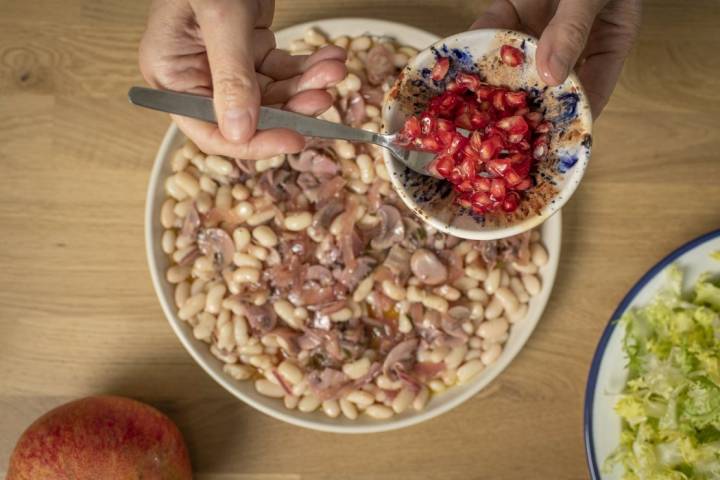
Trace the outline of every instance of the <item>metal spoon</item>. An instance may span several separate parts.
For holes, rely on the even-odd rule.
[[[410,149],[398,144],[398,133],[383,134],[355,128],[274,108],[260,107],[258,129],[283,128],[291,129],[305,136],[345,140],[353,142],[370,143],[386,148],[405,165],[419,174],[431,176],[427,169],[428,164],[434,159],[435,154]],[[129,101],[136,105],[152,109],[194,118],[212,123],[217,123],[212,98],[193,94],[165,91],[135,86],[128,91]]]

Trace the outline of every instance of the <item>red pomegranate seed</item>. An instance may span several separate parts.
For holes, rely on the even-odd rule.
[[[452,116],[453,112],[460,102],[460,98],[455,94],[451,92],[446,92],[430,100],[428,107],[428,111],[440,116],[448,117]]]
[[[504,177],[509,187],[514,187],[522,181],[522,177],[512,168],[508,168],[504,175]]]
[[[527,151],[530,149],[530,145],[528,141],[524,139],[522,141],[518,142],[517,147],[519,150],[523,151]]]
[[[422,145],[422,150],[424,150],[432,152],[436,152],[440,149],[440,145],[438,141],[436,139],[429,137],[425,137],[421,139]]]
[[[459,85],[464,87],[469,90],[474,92],[481,86],[481,82],[477,75],[463,72],[457,74],[455,78],[455,82]]]
[[[437,119],[433,116],[429,114],[425,113],[420,116],[420,124],[421,128],[420,131],[421,135],[426,136],[435,133],[437,123]]]
[[[436,63],[432,70],[431,75],[432,80],[439,81],[445,78],[449,69],[450,63],[449,58],[445,57],[442,57],[437,59]]]
[[[502,208],[504,212],[510,213],[514,212],[518,208],[520,201],[519,195],[515,192],[509,192],[506,196],[502,204]]]
[[[502,140],[499,136],[495,135],[490,137],[483,141],[480,149],[478,150],[481,158],[484,160],[489,160],[493,158],[504,146]]]
[[[493,203],[491,198],[489,194],[485,192],[479,192],[475,194],[471,197],[472,205],[483,209],[489,206]]]
[[[525,107],[527,104],[527,93],[523,91],[518,91],[514,92],[505,92],[505,100],[508,105],[514,107]],[[519,112],[515,115],[520,114]]]
[[[458,175],[464,180],[469,180],[475,177],[476,173],[475,162],[471,158],[465,157],[462,161],[457,164],[456,169]]]
[[[515,190],[522,191],[529,189],[532,185],[532,181],[529,177],[525,177],[519,184],[515,186]]]
[[[551,123],[547,121],[542,121],[535,129],[535,133],[542,134],[549,133],[552,127]]]
[[[457,133],[453,133],[451,140],[447,143],[446,153],[451,156],[455,156],[456,153],[463,149],[468,142],[467,138]]]
[[[528,132],[528,125],[524,118],[520,116],[515,115],[515,116],[506,117],[497,122],[497,125],[500,129],[505,130],[512,134],[524,134]],[[511,143],[517,143],[516,141]]]
[[[485,84],[481,84],[476,91],[476,95],[479,100],[489,100],[492,96],[494,92],[494,88],[490,86]]]
[[[402,134],[410,140],[415,139],[420,133],[420,123],[418,117],[412,116],[407,119],[402,130]]]
[[[487,168],[489,172],[494,174],[497,176],[502,176],[507,169],[508,169],[510,165],[510,161],[506,159],[494,159],[487,162]]]
[[[495,200],[501,200],[505,198],[506,192],[506,186],[504,180],[499,178],[491,180],[490,194],[491,198]]]
[[[463,113],[456,117],[455,122],[456,126],[466,130],[472,130],[472,126],[470,114],[466,113]]]
[[[478,191],[490,192],[491,183],[491,180],[487,178],[483,177],[476,177],[473,182],[473,187]]]
[[[482,133],[480,130],[476,130],[470,135],[469,140],[470,145],[475,151],[479,152],[482,144],[483,139],[482,137]]]
[[[477,111],[471,114],[470,121],[472,128],[478,130],[486,127],[490,123],[491,119],[490,114],[486,112]]]
[[[530,112],[525,114],[525,118],[529,126],[534,129],[543,121],[544,115],[540,112]]]
[[[505,91],[501,90],[497,90],[493,95],[492,100],[492,104],[495,109],[499,111],[505,111],[506,107],[505,96]]]
[[[509,66],[514,67],[521,65],[524,61],[524,53],[519,49],[509,45],[503,45],[500,50],[500,56],[503,62],[504,63]]]
[[[452,141],[454,137],[455,133],[450,131],[438,131],[437,134],[437,139],[439,143],[439,144],[444,146],[449,145]]]
[[[455,130],[455,126],[453,122],[451,120],[440,118],[441,119],[437,119],[437,123],[436,128],[438,132],[454,132]]]
[[[433,161],[433,167],[436,172],[441,176],[447,178],[451,173],[454,166],[454,159],[450,156],[444,155],[440,155]]]
[[[547,155],[548,149],[547,144],[543,142],[542,142],[535,144],[533,150],[533,158],[539,161],[544,159]]]

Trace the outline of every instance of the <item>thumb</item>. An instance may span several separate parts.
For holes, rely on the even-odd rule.
[[[516,11],[512,4],[506,0],[495,0],[492,4],[488,6],[479,18],[471,25],[470,29],[494,28],[516,30],[520,29],[521,23]]]
[[[231,141],[241,143],[248,141],[255,134],[260,103],[260,91],[255,72],[253,44],[253,33],[257,11],[257,2],[228,0],[203,1],[195,11],[196,17],[206,48],[212,78],[214,103],[220,131],[225,138]]]
[[[549,85],[557,85],[564,82],[584,49],[596,15],[602,2],[595,0],[588,1],[568,0],[561,0],[552,19],[541,35],[537,48],[536,61],[539,76]]]

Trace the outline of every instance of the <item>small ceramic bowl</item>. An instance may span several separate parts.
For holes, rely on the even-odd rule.
[[[531,100],[545,113],[545,118],[553,123],[547,159],[540,163],[535,175],[536,185],[528,191],[518,210],[512,214],[480,215],[455,203],[455,194],[449,182],[413,172],[392,156],[388,151],[384,151],[385,162],[393,185],[406,205],[425,221],[443,232],[466,239],[485,240],[503,238],[529,230],[546,220],[564,205],[580,183],[590,157],[592,118],[587,98],[575,74],[571,74],[564,84],[554,87],[547,86],[538,76],[535,63],[536,39],[525,34],[506,30],[483,29],[465,32],[439,41],[419,53],[404,70],[393,87],[386,96],[382,114],[384,132],[395,132],[401,129],[407,117],[420,112],[431,97],[444,91],[446,81],[460,71],[478,72],[486,83],[529,91]],[[500,61],[499,48],[507,43],[524,51],[525,61],[520,67],[509,67]],[[445,80],[439,82],[430,79],[430,71],[438,57],[450,57],[452,66]]]

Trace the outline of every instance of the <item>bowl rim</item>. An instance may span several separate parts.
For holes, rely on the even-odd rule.
[[[656,263],[631,287],[612,314],[600,338],[593,356],[586,383],[583,422],[586,459],[592,480],[603,480],[595,453],[593,418],[594,403],[599,371],[605,356],[605,351],[618,323],[617,320],[627,311],[643,288],[652,280],[676,260],[688,252],[707,242],[720,237],[720,228],[701,235],[677,247]]]
[[[488,375],[480,375],[467,385],[460,387],[466,390],[446,400],[433,409],[425,409],[403,418],[362,425],[327,424],[315,421],[309,414],[299,418],[288,414],[281,408],[272,407],[245,394],[234,385],[235,380],[212,367],[208,358],[203,356],[190,331],[177,316],[173,300],[164,296],[164,277],[161,273],[155,254],[155,241],[159,241],[160,229],[156,230],[153,218],[160,205],[156,200],[156,194],[163,184],[161,177],[165,163],[170,160],[173,146],[182,134],[177,126],[172,121],[155,156],[148,184],[144,216],[144,231],[146,255],[155,292],[167,321],[185,349],[199,366],[229,393],[253,408],[273,418],[297,426],[324,432],[351,434],[373,433],[396,430],[418,424],[444,414],[469,400],[496,379],[512,362],[523,349],[542,317],[553,289],[560,259],[562,240],[562,217],[560,212],[548,221],[548,227],[557,238],[557,242],[552,248],[546,244],[551,259],[544,268],[542,291],[532,300],[541,304],[534,323],[527,328],[518,339],[516,350],[502,361],[495,364],[500,366]],[[399,23],[371,19],[337,18],[303,23],[283,29],[302,29],[314,26],[321,28],[329,23],[340,23],[362,21],[365,29],[382,28],[386,29],[399,27],[427,36],[431,33]],[[282,30],[275,33],[281,34]]]
[[[487,229],[483,228],[473,229],[460,228],[441,221],[431,215],[408,194],[399,178],[399,171],[393,167],[394,157],[387,149],[383,149],[384,163],[387,169],[394,188],[407,207],[425,222],[445,233],[462,238],[472,240],[494,240],[513,236],[530,230],[546,221],[561,210],[561,209],[573,195],[580,184],[587,168],[591,155],[591,148],[588,148],[584,158],[576,164],[563,189],[558,192],[542,209],[537,215],[530,216],[521,221],[505,227]],[[539,39],[529,34],[515,30],[492,28],[481,28],[461,32],[438,40],[419,53],[427,52],[439,44],[468,38],[467,44],[471,44],[474,35],[490,35],[495,36],[509,33],[526,41],[529,39],[536,49]],[[575,71],[572,70],[562,85],[571,85],[581,93],[587,103],[587,94]],[[579,110],[578,116],[582,119],[587,134],[592,135],[593,121],[593,115],[589,108]],[[388,122],[388,115],[395,101],[388,101],[387,94],[383,102],[382,114],[383,130]]]

